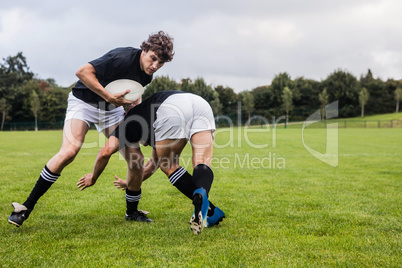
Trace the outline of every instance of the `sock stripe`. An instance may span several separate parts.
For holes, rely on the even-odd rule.
[[[172,176],[171,183],[174,185],[175,184],[177,180],[181,178],[182,176],[186,171],[184,168],[179,172],[173,177]]]
[[[125,196],[127,201],[130,202],[138,202],[140,200],[141,196],[141,194],[135,196],[129,195],[128,196],[127,192]]]
[[[45,166],[42,171],[40,176],[45,180],[49,182],[50,182],[54,183],[58,178],[60,176],[52,174]]]
[[[181,167],[173,173],[169,178],[169,181],[174,185],[179,178],[180,180],[181,176],[187,171],[182,167]]]

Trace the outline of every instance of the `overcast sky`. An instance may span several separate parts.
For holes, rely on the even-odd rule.
[[[370,69],[375,76],[385,80],[389,78],[402,79],[402,0],[261,0],[143,1],[123,0],[105,1],[85,0],[56,1],[52,0],[20,1],[0,0],[0,58],[12,57],[22,50],[32,71],[41,79],[54,78],[59,85],[68,86],[76,81],[75,72],[81,65],[102,55],[111,49],[122,46],[138,47],[152,33],[163,30],[175,38],[175,56],[172,62],[166,64],[155,75],[167,75],[178,81],[183,78],[204,78],[208,84],[228,86],[238,92],[269,84],[278,73],[287,72],[293,79],[301,76],[320,81],[336,70],[341,69],[352,73],[358,78]]]

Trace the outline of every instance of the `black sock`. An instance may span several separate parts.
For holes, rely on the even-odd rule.
[[[197,189],[192,180],[192,176],[182,167],[180,167],[174,171],[169,177],[169,180],[172,184],[174,186],[182,193],[189,198],[192,199],[193,193],[196,189]]]
[[[126,188],[126,201],[127,209],[126,213],[129,214],[138,211],[138,204],[141,197],[141,189],[138,191],[131,191]]]
[[[192,200],[193,194],[194,192],[197,188],[193,182],[192,177],[183,167],[180,167],[174,171],[169,177],[169,181],[182,193],[190,199]],[[211,201],[209,202],[210,206],[209,209],[213,212],[215,208]]]
[[[32,210],[37,202],[40,198],[52,185],[58,178],[61,174],[56,174],[52,172],[45,166],[42,171],[38,180],[31,192],[28,198],[23,204],[25,206],[29,209]]]
[[[212,170],[208,165],[204,164],[199,164],[194,168],[193,175],[193,182],[197,188],[197,189],[202,187],[206,190],[207,194],[209,193],[214,177],[213,171]]]

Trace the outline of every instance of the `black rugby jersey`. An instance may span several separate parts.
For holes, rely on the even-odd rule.
[[[140,57],[142,50],[130,47],[122,47],[111,50],[101,57],[90,62],[88,62],[94,66],[96,72],[96,76],[103,87],[106,87],[109,83],[119,79],[130,79],[138,82],[144,87],[152,81],[152,75],[147,75],[140,67]],[[100,96],[88,88],[79,80],[73,88],[72,91],[73,95],[79,99],[100,109],[106,110],[110,110],[116,107],[107,102]]]
[[[138,105],[129,110],[125,118],[110,136],[116,136],[119,140],[119,145],[122,149],[126,144],[141,143],[155,147],[155,138],[153,125],[156,119],[156,114],[159,107],[169,96],[176,94],[184,93],[186,92],[171,90],[173,91],[162,91],[155,93]]]

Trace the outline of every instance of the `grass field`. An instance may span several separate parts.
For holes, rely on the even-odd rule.
[[[114,174],[125,177],[125,162],[116,154],[96,185],[81,192],[76,187],[77,180],[83,175],[90,172],[99,147],[105,141],[94,131],[89,132],[85,147],[73,163],[66,168],[59,179],[39,202],[30,217],[20,229],[7,223],[12,201],[24,202],[47,160],[57,152],[61,143],[61,131],[25,132],[0,132],[0,217],[0,267],[126,267],[130,266],[161,267],[318,267],[326,266],[353,267],[402,267],[402,194],[402,129],[339,129],[339,146],[337,167],[332,167],[313,157],[302,144],[301,129],[279,129],[275,130],[255,129],[245,135],[244,129],[218,129],[213,163],[215,178],[209,199],[226,212],[227,218],[217,227],[205,229],[198,237],[190,231],[188,222],[193,211],[191,203],[174,188],[160,171],[144,183],[140,208],[151,212],[150,216],[156,223],[146,224],[124,221],[125,203],[124,192],[115,189],[112,182]],[[325,154],[326,129],[305,129],[304,143],[312,148]],[[189,168],[190,150],[185,148],[182,165]],[[150,152],[147,147],[145,155]]]

